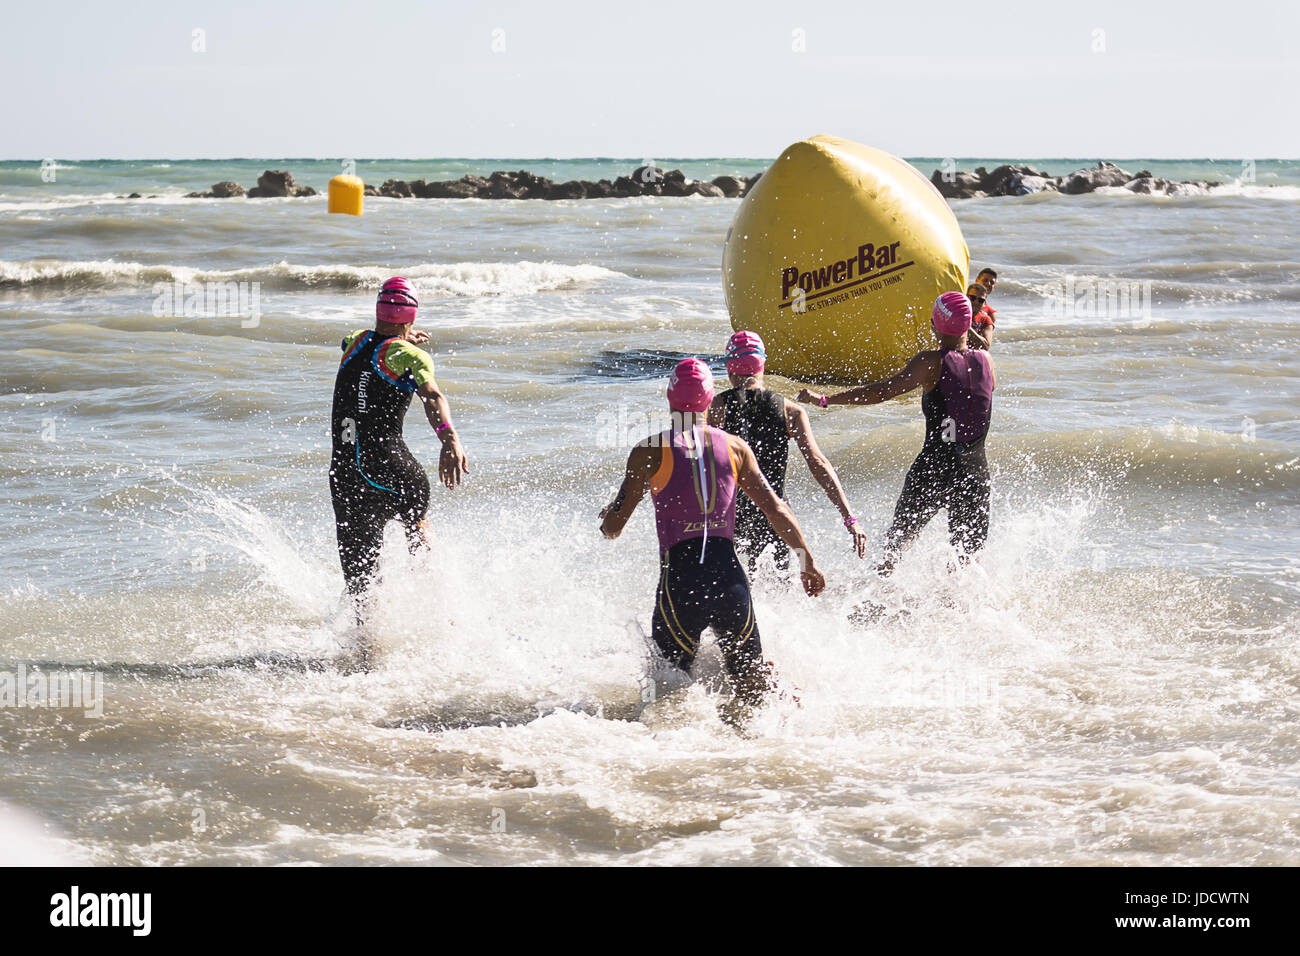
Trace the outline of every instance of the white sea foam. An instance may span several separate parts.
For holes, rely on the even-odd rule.
[[[150,285],[157,282],[258,281],[281,289],[357,289],[375,287],[395,271],[392,266],[353,266],[341,264],[303,265],[283,261],[265,267],[225,270],[204,270],[186,266],[109,260],[82,261],[38,260],[24,262],[0,260],[0,287],[34,288],[66,286],[84,288]],[[509,262],[428,263],[402,267],[402,272],[413,281],[419,295],[433,297],[461,297],[525,295],[568,288],[620,276],[618,272],[597,265],[521,261]]]

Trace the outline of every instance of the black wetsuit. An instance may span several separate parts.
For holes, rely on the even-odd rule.
[[[422,541],[418,527],[429,505],[430,485],[423,468],[409,451],[402,437],[403,420],[417,386],[409,372],[401,372],[384,362],[384,347],[395,341],[371,331],[343,342],[345,351],[335,383],[332,418],[333,449],[329,477],[336,523],[338,551],[349,593],[361,596],[373,578],[386,524],[396,518],[404,525],[409,545],[413,548]]]
[[[747,577],[738,560],[733,542],[738,495],[737,464],[725,435],[718,429],[706,426],[686,432],[665,432],[660,447],[661,461],[650,482],[661,558],[661,571],[652,621],[652,638],[666,660],[688,672],[695,658],[703,631],[712,629],[739,698],[756,703],[769,688]]]
[[[986,353],[976,350],[941,350],[943,367],[939,385],[923,395],[922,408],[927,423],[923,448],[908,471],[887,538],[887,551],[894,556],[912,542],[941,508],[947,508],[950,542],[968,556],[984,546],[989,528],[990,479],[984,445],[991,417],[992,397],[992,373]]]
[[[711,628],[740,698],[755,702],[768,690],[767,674],[748,581],[731,540],[719,537],[708,539],[702,564],[700,560],[702,543],[697,537],[680,542],[661,555],[661,571],[652,621],[652,639],[669,662],[689,672],[704,629]]]
[[[760,470],[778,497],[783,497],[788,461],[789,440],[784,398],[776,392],[764,389],[734,388],[723,392],[717,397],[724,414],[722,427],[728,432],[746,440],[754,452]],[[760,509],[742,492],[737,498],[736,541],[738,547],[747,557],[750,570],[754,569],[758,556],[770,545],[776,545],[775,555],[778,566],[788,568],[789,550]]]

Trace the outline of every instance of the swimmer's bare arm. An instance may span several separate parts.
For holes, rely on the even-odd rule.
[[[852,516],[852,512],[836,472],[816,443],[806,410],[785,398],[787,432],[799,448],[813,476],[846,521]],[[853,547],[861,558],[865,557],[867,542],[866,533],[854,525],[848,529],[853,539]]]
[[[805,591],[811,596],[817,596],[825,588],[825,579],[815,563],[808,545],[791,509],[771,488],[759,467],[753,452],[747,442],[735,436],[727,436],[733,454],[739,462],[738,483],[740,488],[766,516],[772,528],[800,559],[801,578]]]
[[[440,427],[451,422],[448,401],[433,381],[420,386],[417,393],[423,403],[426,416],[442,445],[439,466],[439,478],[446,487],[452,488],[461,483],[462,476],[469,473],[468,463],[454,426],[438,431]]]
[[[614,500],[600,512],[602,534],[607,538],[613,539],[618,537],[648,488],[651,477],[660,458],[660,449],[643,443],[634,447],[629,456],[623,482]]]
[[[973,327],[966,332],[970,343],[973,347],[985,350],[989,350],[992,340],[993,329],[991,325],[982,333]]]
[[[917,388],[932,389],[937,385],[940,375],[939,351],[930,350],[918,353],[910,359],[902,370],[887,380],[865,384],[839,393],[826,395],[828,405],[869,405],[881,403]],[[800,391],[798,401],[808,403],[819,403],[821,395],[805,388]]]

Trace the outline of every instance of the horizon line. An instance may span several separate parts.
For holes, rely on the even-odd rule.
[[[72,157],[10,158],[0,159],[0,163],[33,163],[38,165],[49,159],[77,162],[144,162],[157,161],[180,162],[297,161],[312,162],[341,161],[339,155],[325,156],[212,156]],[[410,157],[344,157],[354,162],[490,161],[533,162],[623,161],[642,163],[648,158],[659,164],[653,157],[611,156],[432,156]],[[1057,161],[1100,161],[1113,162],[1158,161],[1211,162],[1274,161],[1279,162],[1300,161],[1300,157],[1274,156],[1112,156],[1108,158],[1099,153],[1086,156],[1024,156],[1024,160]],[[777,157],[741,156],[680,156],[665,156],[664,160],[697,162],[715,160],[737,160],[772,163]],[[956,159],[980,161],[1004,160],[1008,156],[943,156],[921,153],[911,155],[916,159]],[[908,154],[893,154],[907,160]]]

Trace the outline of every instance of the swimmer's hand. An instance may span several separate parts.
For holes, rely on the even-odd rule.
[[[807,388],[802,388],[798,394],[797,401],[801,403],[820,405],[823,395],[814,392]]]
[[[848,529],[853,541],[852,547],[860,559],[864,559],[866,554],[867,546],[867,536],[865,532],[861,530],[857,524]]]
[[[823,575],[809,559],[800,574],[800,579],[806,593],[812,597],[818,596],[825,588],[825,579]]]
[[[417,345],[426,345],[430,340],[430,336],[428,332],[423,330],[411,330],[407,337],[407,341]]]
[[[615,527],[606,521],[608,516],[619,509],[621,502],[617,499],[601,509],[598,516],[602,521],[601,529],[603,536],[611,540],[618,538],[622,530],[622,526]]]
[[[466,456],[457,436],[453,433],[449,439],[443,442],[439,464],[439,476],[441,481],[447,488],[452,489],[461,483],[463,475],[468,475],[469,470]]]

